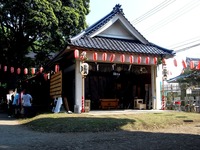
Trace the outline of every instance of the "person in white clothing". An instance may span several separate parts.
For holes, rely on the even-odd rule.
[[[25,119],[27,117],[29,117],[32,104],[32,96],[30,94],[29,95],[25,89],[22,97],[22,105],[24,109],[24,115]]]

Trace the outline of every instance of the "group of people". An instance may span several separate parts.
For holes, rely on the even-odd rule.
[[[29,93],[28,94],[26,90],[21,91],[21,92],[17,90],[13,90],[9,91],[9,94],[7,94],[7,102],[8,110],[7,108],[8,116],[9,117],[15,117],[17,118],[22,116],[26,118],[27,117],[29,117],[31,109],[32,103],[32,97]]]

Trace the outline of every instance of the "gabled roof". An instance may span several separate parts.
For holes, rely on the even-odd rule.
[[[143,54],[161,55],[165,57],[173,57],[174,55],[175,54],[173,50],[169,50],[156,45],[149,42],[145,39],[143,35],[136,30],[133,26],[126,18],[124,15],[122,8],[121,10],[121,5],[117,4],[110,13],[82,32],[76,36],[70,39],[69,46],[79,47],[87,49],[87,50],[92,49],[98,51],[106,51],[121,52],[125,52]]]
[[[138,41],[129,40],[123,39],[110,38],[98,37],[88,38],[90,37],[83,37],[85,38],[81,38],[78,40],[73,41],[71,44],[80,47],[88,49],[86,50],[95,49],[100,51],[104,50],[112,52],[114,51],[117,52],[136,53],[143,54],[162,55],[167,55],[173,51],[170,51],[165,49],[159,48],[156,46],[150,45],[146,45]]]

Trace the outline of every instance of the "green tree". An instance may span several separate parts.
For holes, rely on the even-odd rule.
[[[89,12],[89,4],[90,0],[0,0],[0,48],[1,54],[0,59],[1,63],[3,63],[14,66],[18,67],[22,66],[33,66],[42,65],[49,60],[49,56],[51,52],[55,52],[63,49],[69,37],[75,35],[87,27],[86,20],[86,16]],[[37,54],[35,62],[30,60],[31,59],[27,59],[26,55],[31,51]]]

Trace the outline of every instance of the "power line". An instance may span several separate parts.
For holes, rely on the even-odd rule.
[[[200,46],[200,43],[199,43],[186,47],[183,48],[175,51],[176,53],[188,50],[191,48],[193,48],[199,46]]]
[[[132,25],[133,23],[134,25],[139,23],[149,17],[156,13],[162,9],[166,7],[172,3],[176,1],[174,0],[166,0],[164,1],[152,9],[147,12],[141,16],[132,21]]]
[[[161,21],[156,24],[155,24],[144,31],[145,34],[148,34],[154,31],[159,29],[160,28],[176,19],[184,14],[188,12],[199,5],[198,3],[200,2],[199,0],[195,2],[193,1],[195,3],[191,3],[191,2],[186,4],[186,5],[174,13],[170,15]]]
[[[172,48],[170,49],[175,49],[181,47],[194,43],[200,41],[200,39],[199,39],[186,43],[183,44]]]
[[[178,43],[177,43],[167,46],[171,49],[175,49],[179,47],[181,47],[185,45],[188,45],[186,44],[185,43],[190,41],[189,45],[191,43],[195,43],[193,42],[198,41],[200,40],[200,36],[198,36],[191,38],[180,42]]]

